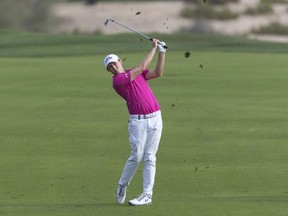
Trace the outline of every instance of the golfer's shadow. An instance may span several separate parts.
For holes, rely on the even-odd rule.
[[[111,203],[113,202],[109,203],[100,203],[94,202],[96,203],[82,204],[73,204],[72,206],[76,208],[80,208],[91,207],[115,207],[120,205],[115,202]]]
[[[128,203],[129,202],[123,204],[119,204],[115,202],[111,203],[97,203],[86,205],[84,203],[83,207],[88,206],[103,207],[134,207]]]

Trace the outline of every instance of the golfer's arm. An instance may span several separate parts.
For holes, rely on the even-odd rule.
[[[146,78],[147,80],[155,78],[160,77],[162,76],[164,71],[165,57],[165,53],[161,52],[159,52],[158,57],[158,59],[155,69],[151,70],[146,74]]]
[[[151,51],[149,52],[147,56],[140,65],[131,70],[130,74],[131,78],[131,82],[133,80],[139,75],[146,69],[147,69],[150,64],[157,49],[157,47],[153,47]]]

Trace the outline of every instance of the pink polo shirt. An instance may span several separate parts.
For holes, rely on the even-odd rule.
[[[145,77],[149,70],[146,70],[131,82],[130,73],[131,69],[127,70],[123,73],[118,74],[113,77],[113,87],[116,92],[124,99],[125,99],[127,104],[128,110],[130,114],[136,114],[140,115],[149,114],[160,110],[160,107],[152,91],[149,86]]]

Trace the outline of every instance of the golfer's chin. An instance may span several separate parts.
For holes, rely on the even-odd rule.
[[[122,73],[126,71],[116,70],[115,70],[114,74],[117,75]]]

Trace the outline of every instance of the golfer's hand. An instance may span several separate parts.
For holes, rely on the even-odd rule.
[[[153,41],[153,49],[158,47],[158,43],[161,42],[157,39],[153,39],[152,43]]]
[[[162,42],[159,41],[158,45],[157,43],[158,52],[161,53],[166,53],[166,48],[163,47],[167,44],[166,43],[162,41]]]

